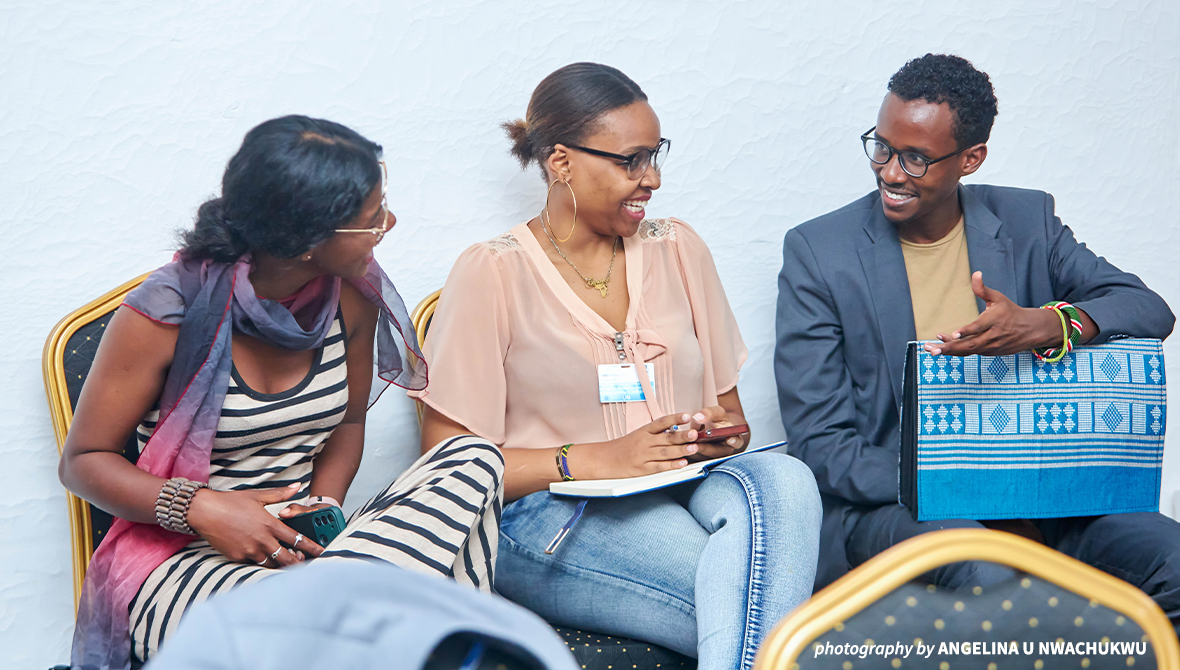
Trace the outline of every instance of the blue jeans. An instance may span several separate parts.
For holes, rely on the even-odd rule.
[[[700,670],[751,668],[759,645],[776,623],[810,596],[817,562],[821,507],[814,476],[798,459],[779,453],[756,453],[723,463],[702,481],[624,498],[590,500],[582,518],[553,555],[544,555],[544,548],[570,517],[577,500],[538,492],[510,504],[503,512],[495,588],[503,595],[553,623],[651,642],[699,659]]]

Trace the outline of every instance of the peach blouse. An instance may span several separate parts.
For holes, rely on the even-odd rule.
[[[692,411],[716,404],[717,396],[734,388],[747,353],[709,250],[696,232],[680,220],[668,219],[643,221],[637,234],[624,240],[630,303],[621,337],[622,359],[616,346],[616,331],[573,292],[524,223],[501,236],[468,248],[456,262],[443,289],[424,350],[430,368],[427,389],[409,393],[476,434],[504,447],[551,448],[567,442],[586,443],[616,439],[668,413]],[[645,362],[654,364],[653,380],[638,366],[647,402],[600,403],[597,365]]]

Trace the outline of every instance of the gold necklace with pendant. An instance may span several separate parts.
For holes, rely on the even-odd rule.
[[[612,252],[611,262],[606,275],[604,279],[598,280],[583,275],[577,267],[562,251],[554,239],[545,223],[544,217],[541,217],[541,224],[546,236],[554,247],[557,252],[575,271],[587,286],[589,288],[599,291],[602,298],[606,298],[608,293],[608,288],[618,248],[618,243],[620,238],[616,236]]]

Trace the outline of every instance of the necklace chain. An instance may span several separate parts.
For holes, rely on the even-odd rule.
[[[588,288],[598,290],[603,298],[607,297],[609,284],[613,270],[613,266],[617,255],[619,238],[617,235],[615,238],[610,265],[607,273],[604,279],[598,280],[583,275],[579,269],[564,253],[560,248],[546,225],[545,217],[541,217],[541,225],[547,237],[557,252],[578,275]]]

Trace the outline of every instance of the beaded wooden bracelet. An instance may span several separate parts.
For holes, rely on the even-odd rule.
[[[187,522],[187,514],[192,498],[197,490],[208,487],[207,483],[189,480],[181,477],[174,477],[165,482],[160,491],[155,507],[155,512],[157,524],[168,530],[179,533],[192,535],[196,534]]]

